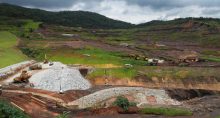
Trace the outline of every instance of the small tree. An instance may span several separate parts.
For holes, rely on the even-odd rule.
[[[116,100],[115,100],[113,104],[118,106],[122,108],[122,109],[127,111],[129,107],[130,103],[129,105],[129,100],[126,98],[122,96],[118,96]]]

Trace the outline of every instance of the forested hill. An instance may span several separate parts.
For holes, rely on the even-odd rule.
[[[159,27],[166,26],[164,27],[171,26],[178,26],[191,23],[191,25],[196,24],[200,26],[206,26],[211,28],[214,27],[220,27],[220,19],[218,18],[202,18],[204,17],[196,18],[189,17],[187,18],[180,18],[172,20],[166,21],[156,20],[145,23],[139,24],[135,26],[141,28],[146,27]]]
[[[51,12],[38,9],[34,9],[26,8],[18,6],[2,3],[0,3],[0,16],[4,16],[16,18],[28,19],[32,19],[36,21],[40,21],[49,24],[53,24],[67,26],[74,27],[93,28],[101,28],[105,29],[110,28],[114,29],[115,28],[128,28],[133,26],[132,24],[124,22],[111,19],[99,14],[90,12],[80,11],[69,11],[55,12]]]

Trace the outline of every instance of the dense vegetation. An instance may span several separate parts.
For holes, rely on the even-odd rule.
[[[25,48],[21,48],[22,53],[26,55],[31,58],[33,58],[37,60],[43,60],[44,58],[44,50],[42,49],[37,49],[27,48],[23,47]]]
[[[132,26],[131,24],[127,23],[121,21],[113,20],[104,16],[100,15],[96,13],[80,11],[68,11],[56,12],[52,12],[36,9],[30,9],[12,5],[2,3],[1,5],[0,3],[0,16],[4,16],[16,18],[25,19],[32,19],[36,21],[44,22],[48,24],[55,24],[59,25],[76,27],[93,28],[127,28]]]
[[[1,100],[0,101],[0,118],[29,118],[29,116],[28,116],[22,111],[13,106],[9,103],[7,101]]]

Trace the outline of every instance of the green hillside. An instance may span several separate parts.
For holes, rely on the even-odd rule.
[[[0,68],[11,65],[12,64],[13,64],[26,60],[27,58],[22,52],[17,49],[16,48],[17,40],[16,36],[8,32],[2,32],[4,31],[0,32]]]
[[[94,28],[105,28],[103,29],[110,28],[127,28],[133,26],[130,24],[125,22],[114,20],[98,14],[96,13],[81,11],[68,11],[56,12],[52,12],[36,9],[23,8],[23,7],[16,6],[2,3],[1,5],[0,3],[0,16],[6,16],[16,18],[28,19],[32,19],[36,21],[44,22],[48,24],[55,24],[59,25],[75,27]]]
[[[199,23],[203,23],[204,25],[211,26],[220,25],[220,19],[216,18],[202,18],[204,17],[197,18],[189,17],[187,18],[180,18],[172,20],[166,21],[159,20],[155,20],[150,22],[139,24],[136,26],[139,27],[153,26],[157,26],[172,25],[176,25],[186,23],[189,21],[193,21]]]

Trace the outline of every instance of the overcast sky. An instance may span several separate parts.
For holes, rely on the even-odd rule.
[[[186,17],[209,17],[220,18],[220,0],[0,0],[0,2],[14,4],[26,7],[37,8],[52,11],[58,11],[69,10],[74,11],[79,10],[95,12],[106,16],[111,18],[128,22],[136,24],[146,22],[153,20],[169,20],[177,18]]]

